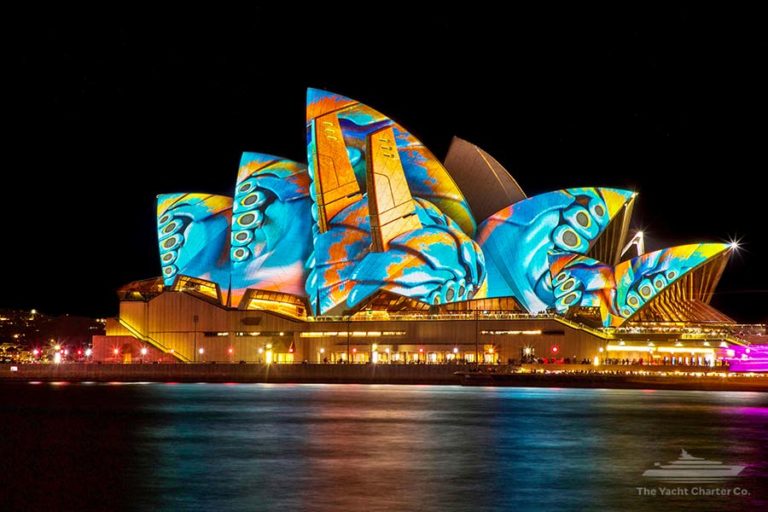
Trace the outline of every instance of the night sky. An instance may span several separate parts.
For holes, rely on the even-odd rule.
[[[768,199],[763,181],[768,169],[768,99],[765,69],[768,56],[768,37],[762,13],[745,10],[596,10],[550,8],[506,13],[489,11],[389,12],[384,3],[378,18],[358,17],[353,10],[301,12],[298,7],[252,8],[247,12],[177,11],[171,15],[137,10],[117,14],[41,12],[4,19],[3,76],[7,88],[3,103],[2,201],[0,205],[2,277],[0,307],[37,308],[45,312],[111,316],[117,313],[116,289],[125,282],[159,275],[154,213],[156,193],[194,191],[231,195],[241,151],[259,151],[305,161],[305,87],[325,88],[367,103],[403,124],[442,159],[454,133],[479,145],[505,165],[529,195],[565,187],[597,185],[627,187],[640,191],[633,224],[645,230],[649,250],[677,243],[741,239],[743,247],[727,268],[713,304],[740,321],[768,321],[768,214]]]

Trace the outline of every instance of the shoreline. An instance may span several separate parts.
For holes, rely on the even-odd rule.
[[[686,369],[688,374],[680,373],[681,368],[671,369],[647,367],[592,367],[578,364],[566,369],[559,365],[525,365],[521,373],[510,373],[511,368],[505,366],[483,367],[478,372],[473,365],[386,365],[270,364],[198,364],[194,365],[174,364],[74,364],[56,365],[0,365],[0,383],[13,382],[101,382],[218,383],[357,384],[438,385],[630,389],[768,392],[768,375],[758,375],[727,373],[724,369]]]

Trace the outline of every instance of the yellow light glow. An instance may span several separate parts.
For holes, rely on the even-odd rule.
[[[542,334],[542,330],[496,330],[492,331],[484,330],[480,334],[489,335],[538,335]]]
[[[614,351],[635,352],[646,352],[653,351],[654,347],[643,346],[637,345],[629,345],[622,344],[618,345],[609,345],[605,348],[610,352]]]
[[[683,353],[692,354],[690,353],[699,354],[714,354],[714,349],[710,348],[700,348],[692,347],[688,348],[670,347],[659,347],[657,352],[672,353]]]
[[[273,361],[273,353],[271,349],[270,349],[266,351],[266,356],[265,358],[266,364],[271,364]]]
[[[593,359],[593,365],[595,366],[599,366],[600,364],[600,360],[598,356],[595,356]]]

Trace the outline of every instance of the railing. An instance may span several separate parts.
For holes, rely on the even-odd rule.
[[[552,315],[552,318],[557,321],[564,324],[576,329],[582,330],[602,339],[613,339],[613,336],[605,332],[600,330],[571,320],[557,315]]]
[[[191,362],[191,359],[179,353],[168,348],[161,343],[154,339],[141,333],[124,319],[118,318],[120,325],[127,329],[132,336],[149,344],[162,351],[163,353],[170,354],[183,362]]]
[[[327,322],[331,321],[340,322],[366,322],[400,320],[472,320],[476,319],[485,320],[535,320],[554,319],[559,318],[555,315],[549,314],[534,314],[511,312],[492,312],[475,314],[475,312],[463,312],[461,313],[442,313],[438,314],[420,313],[408,313],[402,314],[394,313],[374,315],[368,317],[358,314],[360,316],[326,316],[308,317],[307,320],[311,322]]]

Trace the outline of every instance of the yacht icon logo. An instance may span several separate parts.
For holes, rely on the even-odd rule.
[[[718,461],[712,461],[693,456],[683,449],[678,459],[667,463],[656,462],[653,469],[649,469],[642,473],[644,477],[663,482],[674,483],[692,483],[701,484],[721,482],[738,476],[746,466],[734,465],[726,465]]]

